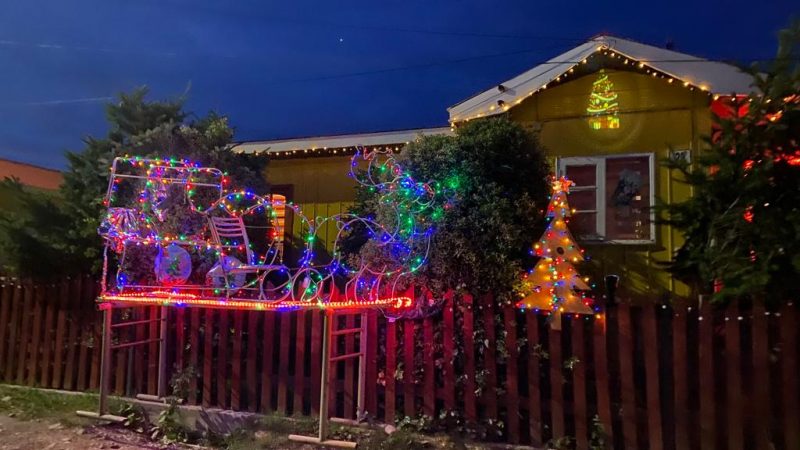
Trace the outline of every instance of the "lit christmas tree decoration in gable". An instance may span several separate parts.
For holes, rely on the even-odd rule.
[[[608,75],[601,68],[597,80],[593,82],[589,100],[589,105],[586,110],[590,117],[589,122],[590,126],[595,130],[606,129],[617,129],[620,125],[620,120],[618,116],[619,107],[618,100],[618,95],[614,90],[614,86]]]
[[[516,305],[523,309],[530,309],[536,312],[545,311],[550,315],[550,324],[553,329],[560,329],[561,314],[595,314],[591,299],[586,295],[590,288],[587,278],[581,278],[574,265],[584,261],[583,250],[579,248],[568,228],[567,223],[574,210],[570,210],[567,200],[569,186],[574,183],[564,177],[553,181],[553,191],[547,211],[547,217],[549,224],[542,237],[533,245],[532,254],[540,258],[535,267],[524,276],[522,289],[524,296]]]

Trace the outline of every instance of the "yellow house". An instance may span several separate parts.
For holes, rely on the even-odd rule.
[[[486,90],[448,109],[451,127],[394,132],[243,143],[237,149],[247,152],[265,152],[272,157],[267,176],[277,193],[302,204],[308,217],[323,216],[345,210],[354,199],[353,181],[346,177],[348,158],[357,145],[398,149],[420,134],[446,134],[464,122],[501,114],[538,132],[557,173],[575,181],[568,200],[578,211],[570,225],[592,259],[592,276],[620,275],[619,296],[630,298],[662,296],[671,293],[687,295],[689,290],[660,267],[681,244],[682,235],[669,227],[655,223],[652,207],[659,201],[668,203],[683,200],[692,193],[659,163],[669,157],[691,159],[704,147],[703,137],[710,134],[712,126],[711,105],[722,97],[750,93],[752,78],[734,66],[610,36],[599,36],[519,75]]]

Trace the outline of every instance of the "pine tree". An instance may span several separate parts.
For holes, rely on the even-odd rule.
[[[593,314],[590,300],[584,293],[590,289],[586,280],[582,278],[574,266],[584,260],[583,253],[568,228],[567,222],[572,213],[568,205],[567,196],[572,182],[563,177],[553,182],[553,191],[546,215],[549,220],[549,225],[540,239],[533,246],[533,254],[540,258],[534,268],[524,277],[522,291],[528,294],[516,306],[537,311],[550,311],[551,326],[556,329],[560,329],[560,316],[566,313]]]
[[[800,67],[797,56],[800,51],[800,21],[791,28],[781,32],[779,50],[772,64],[766,67],[754,67],[748,71],[754,76],[754,94],[730,99],[727,103],[728,112],[716,116],[715,132],[708,141],[709,147],[692,162],[670,161],[668,167],[675,169],[692,188],[694,195],[686,201],[665,206],[666,222],[683,232],[686,239],[674,256],[669,268],[679,278],[689,283],[700,293],[710,293],[715,290],[717,300],[736,299],[752,296],[774,303],[796,300],[800,290],[797,281],[800,274]],[[714,109],[720,110],[721,98]]]
[[[0,251],[3,255],[3,271],[22,276],[47,277],[90,272],[99,268],[103,244],[96,230],[106,209],[102,201],[107,188],[109,167],[113,158],[127,154],[154,157],[180,157],[229,171],[232,181],[259,191],[267,190],[263,174],[266,158],[231,152],[233,132],[225,117],[212,113],[198,119],[192,119],[183,109],[183,99],[168,101],[147,101],[147,88],[140,88],[129,94],[121,94],[118,101],[107,105],[105,110],[110,132],[104,138],[86,137],[83,151],[66,153],[69,167],[64,173],[64,180],[57,197],[39,195],[17,188],[16,193],[22,206],[16,211],[0,216]],[[14,188],[13,183],[6,182],[6,187]],[[151,266],[143,270],[153,271]]]
[[[619,110],[618,95],[614,90],[613,82],[609,78],[607,74],[601,68],[598,78],[593,84],[589,99],[589,105],[586,112],[591,116],[589,122],[593,129],[610,129],[619,128],[619,118],[617,114]]]

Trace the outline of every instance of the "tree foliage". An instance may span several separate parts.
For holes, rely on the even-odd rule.
[[[675,254],[669,268],[679,277],[694,285],[702,292],[709,292],[716,283],[719,299],[748,295],[762,296],[772,300],[785,300],[800,293],[797,281],[800,270],[800,68],[797,63],[800,46],[800,22],[790,29],[781,32],[777,57],[768,68],[753,66],[749,71],[754,77],[754,94],[732,100],[730,104],[730,117],[717,117],[717,130],[708,140],[709,149],[701,154],[694,164],[672,161],[667,166],[678,170],[693,189],[693,196],[685,202],[666,206],[667,220],[685,234],[686,241]]]
[[[507,299],[520,277],[531,243],[543,229],[543,211],[547,204],[549,191],[548,176],[549,170],[543,150],[536,136],[506,118],[494,118],[470,122],[459,128],[454,136],[426,136],[408,145],[398,157],[399,163],[419,181],[433,181],[458,180],[456,199],[452,208],[446,209],[442,221],[434,233],[428,262],[415,276],[415,281],[439,292],[448,288],[463,288],[473,293],[496,292],[500,300]],[[381,216],[375,194],[360,188],[352,211],[358,214]],[[346,249],[365,258],[378,257],[369,253],[362,234],[356,229]]]
[[[200,119],[185,112],[183,99],[164,101],[147,101],[147,88],[140,88],[129,94],[120,94],[118,102],[106,105],[106,115],[109,127],[108,134],[104,138],[86,137],[84,150],[67,153],[68,167],[58,196],[48,196],[27,190],[11,181],[6,181],[5,187],[18,197],[20,207],[13,211],[4,211],[0,217],[0,250],[3,254],[4,271],[23,276],[52,276],[97,270],[101,257],[102,246],[97,229],[104,211],[102,200],[107,188],[109,167],[114,157],[125,155],[184,158],[227,171],[235,184],[250,187],[257,191],[266,191],[266,184],[262,174],[266,159],[230,151],[233,132],[225,117],[212,112]]]

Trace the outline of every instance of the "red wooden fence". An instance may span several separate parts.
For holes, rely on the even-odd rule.
[[[449,295],[440,314],[429,319],[390,321],[375,311],[368,313],[367,378],[366,406],[371,416],[388,423],[427,414],[449,427],[463,426],[485,434],[486,439],[541,445],[554,438],[571,435],[579,448],[587,448],[593,436],[603,435],[609,448],[696,449],[736,448],[800,449],[800,378],[798,374],[798,311],[792,304],[774,312],[744,304],[716,310],[709,305],[609,306],[602,318],[564,318],[561,331],[550,329],[542,316],[494,305],[490,298]],[[192,370],[187,403],[249,411],[316,415],[319,399],[321,311],[280,313],[171,309],[169,320],[169,366]],[[78,278],[40,286],[6,279],[0,283],[0,382],[82,391],[98,389],[100,317],[93,304],[97,285],[89,278]],[[148,345],[114,350],[111,386],[116,394],[156,393],[157,345]],[[353,418],[355,411],[357,362],[350,361],[333,370],[336,415]],[[125,331],[121,339],[140,340],[156,335],[158,327],[143,323]],[[155,309],[137,308],[130,313],[136,321],[155,316]],[[358,349],[358,338],[342,339],[342,351]],[[344,328],[358,327],[357,318],[341,318]],[[595,416],[604,432],[595,428]]]

